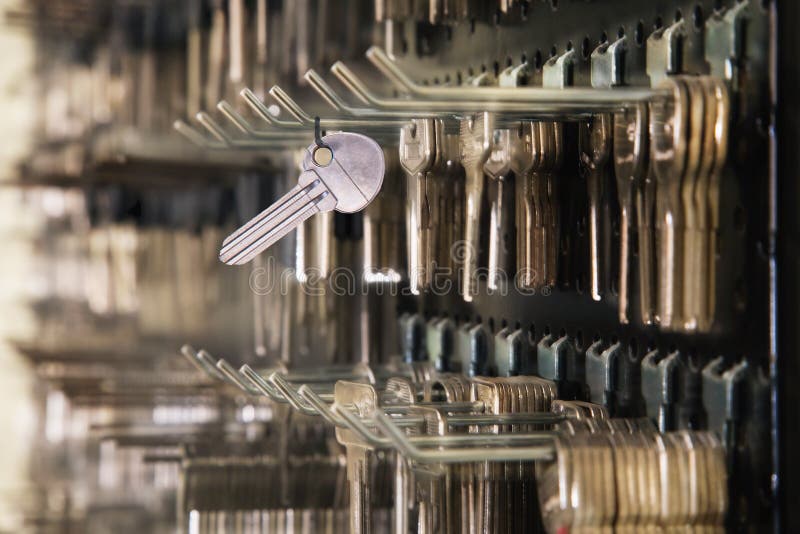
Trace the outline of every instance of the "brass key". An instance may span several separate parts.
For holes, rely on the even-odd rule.
[[[541,199],[533,186],[535,182],[534,169],[542,166],[541,132],[537,124],[532,122],[522,122],[517,132],[512,132],[511,143],[511,168],[515,175],[516,203],[517,271],[518,271],[517,282],[522,288],[538,288],[542,283],[541,273],[536,272],[537,259],[535,250],[537,218],[541,217],[542,209],[540,205]]]
[[[689,99],[689,125],[686,167],[681,188],[682,211],[684,220],[683,247],[682,298],[682,325],[684,330],[693,331],[698,327],[698,308],[697,301],[701,289],[693,283],[696,262],[695,258],[699,253],[698,226],[698,213],[695,197],[698,184],[708,172],[712,165],[714,156],[713,145],[708,149],[705,142],[708,111],[705,106],[705,91],[699,79],[695,77],[684,76],[679,79],[686,86]]]
[[[662,87],[670,91],[672,98],[660,99],[650,103],[651,164],[654,170],[657,190],[656,203],[656,220],[658,259],[658,291],[657,318],[663,329],[671,329],[675,327],[681,308],[679,300],[681,295],[680,286],[681,278],[680,274],[681,234],[682,217],[680,202],[681,185],[686,162],[686,138],[688,117],[687,94],[685,87],[675,79],[668,78],[662,82]]]

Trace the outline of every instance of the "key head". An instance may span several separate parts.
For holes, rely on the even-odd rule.
[[[661,83],[660,87],[669,91],[670,96],[650,102],[650,121],[649,126],[650,136],[651,165],[659,183],[668,182],[674,177],[679,181],[684,171],[686,162],[686,146],[688,114],[688,96],[684,85],[672,78],[668,78]]]
[[[400,164],[411,175],[427,172],[434,163],[435,155],[435,125],[433,119],[414,119],[401,128],[399,146]]]
[[[519,128],[512,131],[510,151],[510,160],[511,170],[518,176],[525,176],[534,166],[538,166],[541,159],[541,151],[539,130],[535,122],[525,121],[520,124]]]
[[[614,116],[614,137],[613,144],[615,173],[618,179],[632,181],[638,177],[643,176],[645,170],[647,158],[648,124],[648,110],[645,102],[618,112]]]
[[[314,143],[308,146],[303,161],[303,169],[310,172],[301,173],[300,186],[308,185],[302,181],[312,182],[318,178],[330,192],[330,196],[336,199],[332,208],[343,213],[353,213],[364,209],[375,197],[382,187],[385,170],[385,163],[382,149],[375,141],[364,135],[348,132],[336,132],[322,137],[323,147]]]
[[[511,168],[511,130],[507,129],[494,130],[493,137],[493,146],[488,158],[484,165],[484,172],[489,175],[492,179],[500,179],[506,176],[509,172]]]
[[[483,165],[490,155],[493,144],[494,116],[490,113],[477,113],[474,117],[467,118],[460,121],[460,148],[462,165],[467,169],[482,169]]]
[[[609,156],[611,146],[610,142],[612,134],[611,117],[606,114],[597,114],[590,123],[581,123],[580,138],[579,137],[581,153],[583,153],[582,158],[586,164],[592,168],[599,168],[603,166],[607,160]]]

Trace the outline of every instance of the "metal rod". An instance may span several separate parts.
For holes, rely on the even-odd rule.
[[[357,97],[378,110],[399,112],[404,111],[416,112],[417,116],[433,112],[459,114],[483,111],[502,113],[520,113],[528,117],[556,118],[560,115],[584,116],[599,112],[611,112],[621,110],[627,105],[651,99],[662,93],[649,88],[643,89],[623,88],[611,90],[603,89],[571,87],[555,89],[547,88],[452,87],[427,88],[442,92],[437,100],[427,94],[422,98],[396,99],[380,97],[371,92],[363,81],[339,60],[331,68],[331,72]]]
[[[547,446],[497,447],[491,446],[484,448],[453,448],[445,450],[422,450],[416,446],[394,422],[386,415],[376,410],[374,417],[375,423],[386,435],[392,439],[394,448],[406,457],[421,463],[455,463],[489,461],[540,461],[553,459],[555,452],[553,445]]]
[[[641,88],[621,87],[612,89],[581,87],[568,87],[555,89],[536,87],[452,86],[425,86],[417,84],[390,59],[383,50],[373,45],[366,53],[368,60],[396,85],[401,86],[414,97],[440,101],[458,100],[471,103],[485,102],[537,104],[546,107],[567,104],[581,107],[625,105],[667,95],[662,91],[648,87]],[[344,69],[344,73],[353,80],[359,80],[339,61],[337,69]]]
[[[252,395],[259,392],[242,379],[241,375],[226,361],[222,358],[217,362],[216,366],[228,379],[232,383],[237,386],[245,392]]]

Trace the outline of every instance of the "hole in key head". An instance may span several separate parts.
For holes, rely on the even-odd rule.
[[[317,146],[314,150],[313,155],[313,159],[316,165],[322,167],[326,167],[332,162],[333,158],[333,152],[329,147],[325,146]]]

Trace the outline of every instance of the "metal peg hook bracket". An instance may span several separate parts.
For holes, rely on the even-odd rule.
[[[315,115],[314,122],[314,141],[318,148],[329,148],[322,140],[323,135],[320,124],[320,117]]]
[[[376,409],[373,415],[375,424],[391,439],[396,450],[409,459],[421,463],[456,463],[482,461],[532,461],[553,460],[555,451],[552,445],[528,445],[517,447],[463,447],[440,450],[424,450],[417,447],[405,433],[385,414]]]

